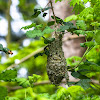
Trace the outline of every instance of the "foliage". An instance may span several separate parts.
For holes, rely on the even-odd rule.
[[[7,54],[13,54],[11,50],[7,48],[3,47],[2,43],[1,45],[0,43],[0,51],[2,51],[6,53]]]
[[[18,5],[20,13],[21,12],[22,12],[24,20],[31,19],[29,16],[31,16],[34,11],[33,10],[35,6],[36,2],[35,0],[22,0],[24,1],[20,0],[19,1],[19,5]]]
[[[12,81],[10,80],[13,79],[17,77],[17,71],[15,70],[7,70],[1,73],[0,74],[0,80],[8,81]]]
[[[4,99],[7,95],[8,91],[7,93],[7,88],[0,86],[0,91],[2,91],[2,93],[0,93],[0,99],[3,100],[4,100]]]
[[[59,1],[61,2],[63,0],[55,0],[55,3]]]
[[[45,46],[44,51],[35,55],[34,56],[35,59],[31,58],[25,62],[20,65],[21,66],[26,66],[24,67],[29,68],[31,69],[27,71],[29,71],[31,75],[26,78],[18,78],[17,75],[17,70],[19,70],[20,69],[12,70],[6,70],[1,72],[0,75],[0,81],[9,82],[4,84],[8,84],[13,85],[15,86],[16,84],[22,87],[23,87],[23,89],[13,92],[9,93],[9,96],[7,96],[7,89],[3,86],[5,85],[1,84],[0,89],[2,91],[0,94],[0,99],[3,100],[55,100],[67,100],[65,99],[72,100],[91,100],[89,99],[95,100],[99,100],[100,98],[100,85],[93,83],[91,79],[95,79],[100,81],[100,29],[100,4],[100,0],[71,0],[70,2],[70,6],[73,6],[73,11],[75,11],[75,15],[69,16],[63,20],[60,18],[56,16],[51,16],[51,18],[55,21],[51,21],[46,24],[41,24],[37,25],[35,22],[30,25],[22,27],[22,29],[27,30],[26,35],[29,38],[37,38],[41,40],[34,41],[27,47],[23,48],[19,50],[18,54],[13,57],[8,59],[8,61],[4,65],[5,68],[11,64],[14,63],[15,59],[21,60],[24,57],[33,52],[39,48]],[[48,36],[53,32],[62,34],[58,35],[62,37],[66,30],[72,34],[83,35],[85,36],[86,42],[80,44],[81,47],[87,47],[87,49],[82,58],[80,57],[71,57],[66,59],[68,65],[67,69],[71,72],[71,75],[75,78],[79,79],[79,81],[75,82],[68,82],[67,87],[67,89],[62,87],[56,87],[52,85],[39,86],[35,87],[34,83],[38,82],[42,82],[44,80],[48,80],[46,73],[45,67],[46,63],[46,56],[42,54],[50,55],[49,54],[48,45],[55,41],[55,38],[52,38]],[[33,19],[38,17],[40,13],[44,17],[48,14],[44,11],[51,9],[53,7],[49,7],[34,9],[34,4],[30,1],[24,0],[20,0],[19,7],[20,7],[20,11],[25,13],[24,19],[27,19],[25,15],[31,16]],[[8,48],[4,48],[2,44],[0,44],[0,51],[2,51],[8,54],[12,54],[12,53]],[[90,7],[85,8],[85,4],[90,1]],[[71,22],[69,22],[73,20],[75,20],[75,25]],[[61,1],[60,2],[63,0],[55,0],[55,2]],[[59,24],[60,28],[55,26]],[[55,29],[51,29],[50,27],[51,26]],[[31,31],[30,28],[34,28]],[[27,4],[24,2],[28,2]],[[39,75],[41,75],[41,79],[40,77]],[[2,65],[1,63],[0,68]]]

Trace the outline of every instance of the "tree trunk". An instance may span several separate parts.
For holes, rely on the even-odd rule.
[[[8,33],[6,37],[7,45],[9,45],[11,41],[11,19],[10,12],[11,0],[9,0],[8,3],[8,8],[6,12],[6,14],[8,22]]]

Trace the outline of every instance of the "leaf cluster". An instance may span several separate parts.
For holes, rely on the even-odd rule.
[[[12,56],[13,52],[11,50],[5,47],[4,48],[2,44],[0,44],[0,51],[2,51],[6,53],[7,54],[11,54]]]

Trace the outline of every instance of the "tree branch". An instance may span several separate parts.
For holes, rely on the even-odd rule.
[[[20,60],[20,62],[16,64],[13,64],[6,69],[8,70],[15,67],[17,65],[18,65],[32,57],[36,54],[44,50],[44,47],[41,48],[37,50],[38,51],[33,52]]]
[[[82,35],[78,35],[80,36],[74,35],[70,35],[72,36],[67,37],[61,41],[63,42],[74,39],[83,38],[86,36]]]
[[[14,91],[19,89],[23,89],[22,88],[21,86],[10,87],[12,86],[5,86],[8,88],[8,92]],[[34,86],[44,85],[51,84],[51,82],[49,81],[44,81],[35,83],[34,82]],[[91,78],[92,83],[99,85],[100,85],[99,82],[99,81],[92,79]],[[69,80],[69,82],[78,82],[79,80],[80,79],[76,79],[72,80]],[[62,81],[62,83],[66,83],[66,81]]]
[[[56,19],[53,7],[52,2],[52,0],[50,0],[51,8],[53,13],[55,24],[57,24],[56,21]]]
[[[44,47],[41,48],[37,50],[38,51],[33,52],[25,57],[21,59],[19,63],[10,65],[7,69],[8,70],[15,67],[17,65],[18,65],[32,57],[36,54],[44,50]],[[78,35],[73,35],[63,40],[63,42],[68,40],[80,38],[85,37],[83,35],[77,36]]]

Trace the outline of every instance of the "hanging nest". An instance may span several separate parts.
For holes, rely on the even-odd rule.
[[[50,80],[52,84],[59,85],[61,83],[62,79],[68,76],[67,73],[66,60],[64,56],[64,52],[62,50],[62,37],[60,36],[56,39],[54,40],[56,41],[54,41],[48,45],[49,53],[49,55],[47,57],[47,72],[49,79]]]

